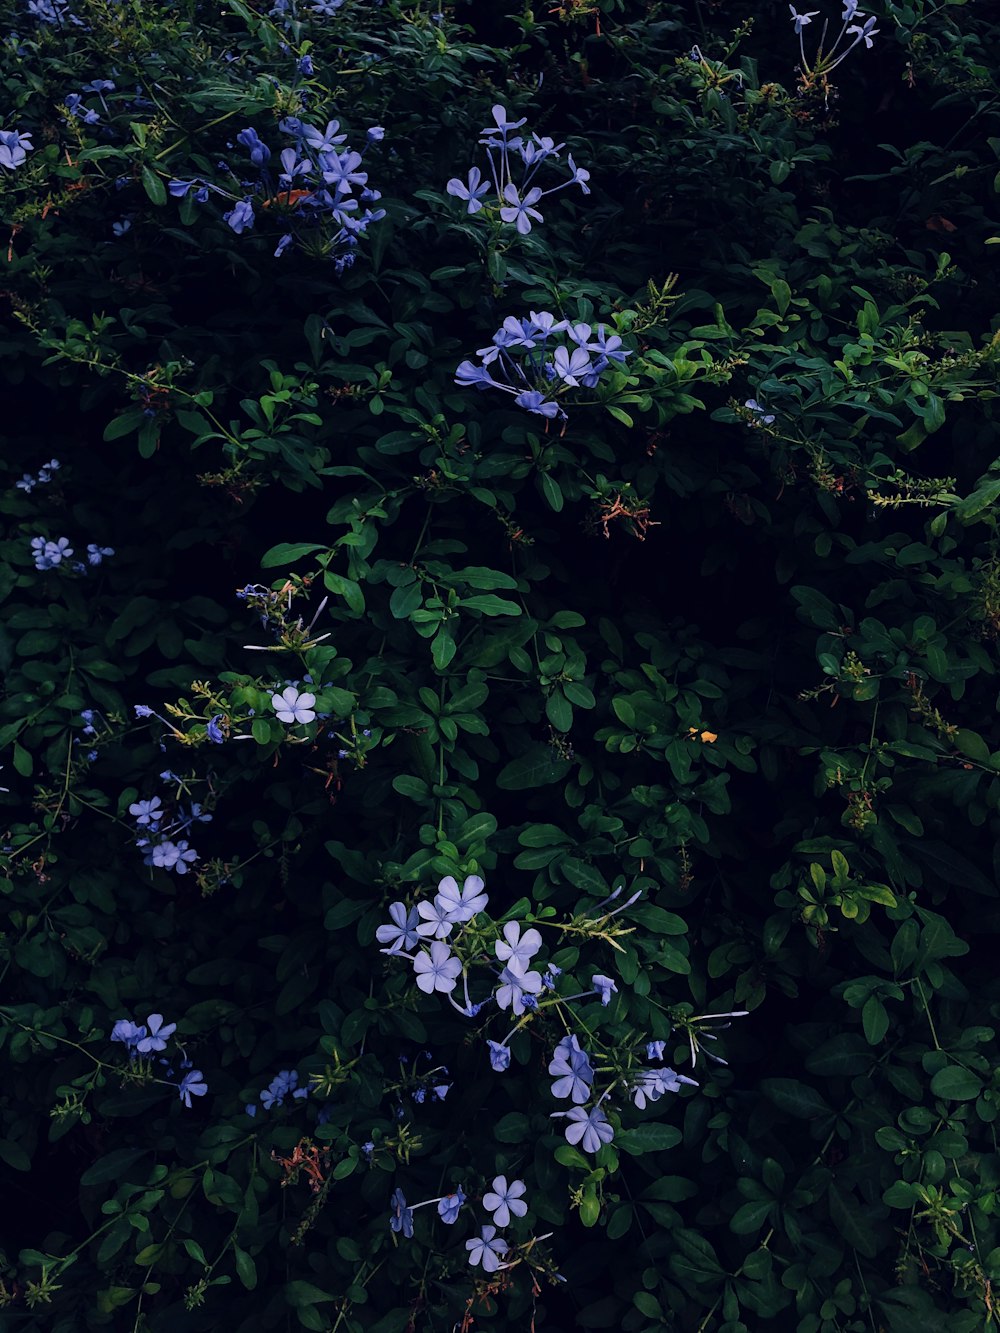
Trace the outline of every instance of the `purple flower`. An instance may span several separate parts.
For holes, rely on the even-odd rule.
[[[92,566],[97,566],[101,564],[103,559],[107,557],[113,556],[115,552],[114,548],[104,547],[92,543],[87,545],[88,563]]]
[[[389,907],[389,914],[392,924],[378,926],[375,937],[380,943],[389,945],[387,953],[398,953],[405,949],[410,949],[416,946],[419,941],[417,926],[419,916],[416,908],[406,909],[405,904],[401,902],[394,902]]]
[[[511,1054],[509,1048],[504,1044],[489,1040],[487,1042],[492,1069],[496,1072],[503,1072],[510,1066]]]
[[[542,392],[535,390],[525,390],[518,394],[514,400],[517,405],[527,410],[551,419],[563,415],[562,410],[556,402],[546,398]]]
[[[417,912],[422,921],[416,928],[418,936],[445,939],[451,932],[454,922],[448,903],[437,896],[432,902],[420,902],[417,906]]]
[[[590,178],[591,173],[585,169],[577,167],[571,154],[567,154],[567,162],[572,172],[573,172],[572,183],[580,185],[582,192],[586,195],[590,194],[591,190],[586,183]]]
[[[479,1236],[464,1243],[469,1253],[469,1263],[474,1267],[481,1263],[485,1273],[496,1272],[500,1266],[500,1259],[506,1254],[508,1247],[507,1243],[503,1238],[496,1235],[496,1226],[484,1225]]]
[[[857,34],[855,45],[860,41],[864,40],[866,48],[870,49],[873,45],[873,37],[881,31],[874,27],[877,20],[875,16],[867,18],[863,26],[856,25],[852,26],[847,29],[848,34]]]
[[[237,134],[237,141],[249,151],[251,160],[256,165],[263,165],[271,156],[270,149],[260,139],[254,127],[248,127]]]
[[[155,1013],[150,1015],[147,1020],[149,1034],[137,1042],[137,1050],[142,1054],[165,1050],[167,1043],[166,1039],[172,1035],[176,1029],[176,1024],[164,1024],[162,1014]]]
[[[798,14],[791,3],[789,7],[795,27],[795,33],[800,35],[804,26],[811,23],[811,19],[819,13],[819,11],[812,11],[807,14]]]
[[[523,932],[519,922],[507,922],[503,928],[503,940],[496,940],[494,947],[497,959],[505,963],[507,968],[512,972],[522,976],[527,971],[534,956],[542,946],[542,938],[539,932],[531,927]]]
[[[297,69],[300,74],[306,77],[312,77],[315,71],[313,62],[309,54],[304,54],[297,63]]]
[[[577,347],[571,351],[566,347],[556,347],[554,356],[555,375],[570,387],[578,387],[579,383],[577,376],[581,376],[591,369],[591,363],[589,355],[583,348]]]
[[[563,1038],[556,1046],[553,1058],[548,1067],[548,1072],[555,1080],[551,1089],[553,1096],[560,1099],[570,1097],[575,1104],[583,1104],[589,1099],[594,1073],[588,1055],[579,1045],[577,1038],[574,1034]]]
[[[161,805],[161,799],[155,795],[151,800],[135,802],[129,806],[129,813],[134,816],[138,825],[143,826],[156,827],[164,812]]]
[[[458,385],[467,386],[474,385],[481,388],[489,386],[502,387],[493,380],[485,366],[477,366],[467,359],[461,363],[456,370],[455,381]]]
[[[504,187],[503,196],[509,206],[500,208],[501,219],[505,222],[514,222],[519,235],[528,235],[531,230],[531,219],[540,222],[544,221],[543,216],[533,207],[542,197],[542,190],[536,186],[529,190],[522,200],[515,185],[511,182]]]
[[[405,1197],[401,1189],[397,1188],[392,1194],[390,1202],[391,1209],[390,1224],[391,1230],[396,1233],[402,1232],[403,1236],[410,1239],[413,1235],[413,1216],[412,1209],[407,1207]]]
[[[31,142],[31,134],[12,130],[8,131],[0,130],[0,166],[12,171],[26,161],[27,151],[33,151],[33,146]]]
[[[520,974],[512,972],[508,966],[501,971],[499,979],[500,983],[496,993],[497,1004],[502,1008],[512,1007],[512,1011],[515,1016],[521,1016],[524,1012],[524,998],[525,994],[537,996],[543,987],[541,973],[530,971]]]
[[[471,875],[466,877],[460,890],[454,877],[446,876],[439,883],[435,902],[445,908],[452,922],[462,924],[468,921],[485,908],[488,902],[488,895],[483,892],[484,882],[480,876]]]
[[[323,132],[310,125],[301,124],[298,132],[308,146],[317,154],[330,152],[346,141],[346,135],[337,133],[340,123],[331,119]]]
[[[139,1041],[146,1036],[146,1028],[126,1019],[120,1019],[114,1025],[110,1037],[111,1041],[124,1043],[131,1049],[137,1047]]]
[[[274,258],[280,258],[284,252],[293,242],[293,236],[290,234],[286,234],[280,238],[273,255]]]
[[[502,134],[505,138],[509,132],[526,124],[526,118],[516,121],[508,121],[505,108],[498,104],[492,107],[492,113],[495,123],[495,127],[487,127],[482,133],[488,135]]]
[[[468,185],[464,184],[459,178],[453,178],[447,182],[446,189],[447,193],[468,202],[467,213],[474,214],[482,209],[481,198],[489,192],[491,187],[489,181],[482,181],[482,174],[479,167],[473,165],[468,174]]]
[[[601,974],[596,974],[592,976],[592,985],[595,992],[600,995],[602,1007],[608,1007],[612,993],[618,993],[616,984],[614,980]]]
[[[269,1110],[275,1105],[282,1105],[285,1097],[289,1094],[295,1099],[301,1099],[309,1095],[308,1087],[298,1088],[298,1073],[294,1070],[281,1070],[272,1080],[268,1087],[260,1093],[260,1099],[265,1108]]]
[[[463,969],[460,960],[452,955],[447,945],[440,941],[436,941],[431,944],[429,952],[422,949],[413,962],[418,988],[428,995],[436,991],[448,993],[454,990],[458,976]]]
[[[751,398],[745,402],[744,406],[752,412],[760,423],[767,425],[772,424],[775,420],[774,414],[767,413],[763,407],[758,403],[756,399]]]
[[[165,840],[154,847],[152,851],[152,865],[169,870],[173,869],[179,874],[187,874],[190,865],[199,858],[197,852],[190,848],[187,840],[180,839],[176,842]]]
[[[235,234],[240,235],[246,229],[253,227],[255,219],[251,201],[247,198],[237,202],[233,209],[222,215],[223,219],[231,228]]]
[[[614,1130],[598,1106],[588,1110],[578,1106],[567,1112],[553,1114],[564,1116],[572,1122],[565,1130],[567,1141],[572,1145],[580,1145],[586,1153],[597,1153],[601,1146],[612,1141],[614,1136]]]
[[[209,741],[216,744],[223,744],[226,738],[223,729],[219,724],[222,722],[224,715],[220,713],[212,717],[206,725],[206,734]]]
[[[524,1180],[514,1180],[508,1185],[505,1175],[501,1175],[494,1178],[491,1191],[484,1194],[483,1201],[484,1208],[493,1215],[492,1221],[498,1226],[503,1227],[509,1225],[511,1214],[520,1217],[527,1213],[527,1205],[521,1197],[526,1191]]]
[[[648,1042],[646,1048],[647,1058],[651,1060],[658,1059],[662,1060],[666,1044],[665,1040],[657,1040]]]
[[[462,1205],[467,1197],[459,1187],[455,1193],[442,1197],[438,1202],[438,1214],[446,1224],[453,1225],[457,1219]]]
[[[190,1108],[192,1104],[191,1096],[204,1096],[207,1092],[208,1088],[207,1084],[203,1079],[202,1071],[198,1069],[191,1069],[186,1073],[178,1086],[179,1096],[185,1107]]]

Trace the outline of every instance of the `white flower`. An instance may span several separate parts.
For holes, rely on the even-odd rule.
[[[521,925],[517,922],[508,922],[503,928],[504,941],[496,940],[495,951],[497,959],[505,963],[508,970],[517,975],[524,975],[528,968],[533,957],[542,946],[542,937],[537,930],[530,928],[521,935]]]
[[[279,719],[287,724],[311,722],[317,716],[312,706],[317,702],[314,694],[306,692],[301,693],[293,686],[288,686],[279,694],[272,695],[271,702]]]

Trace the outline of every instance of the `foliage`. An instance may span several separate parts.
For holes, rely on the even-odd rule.
[[[0,663],[2,971],[0,1304],[11,1329],[171,1331],[596,1328],[871,1333],[992,1327],[1000,1267],[996,937],[1000,780],[994,649],[1000,627],[1000,463],[994,431],[1000,325],[992,290],[1000,148],[997,25],[970,7],[880,0],[873,25],[849,3],[789,19],[786,8],[600,0],[533,4],[21,0],[3,8],[0,192],[6,221]]]

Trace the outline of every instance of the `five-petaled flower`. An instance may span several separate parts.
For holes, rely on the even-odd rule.
[[[484,1194],[483,1205],[493,1216],[494,1223],[498,1226],[503,1227],[509,1224],[511,1215],[520,1217],[527,1213],[527,1205],[522,1198],[526,1191],[525,1181],[517,1179],[508,1184],[505,1174],[493,1178],[492,1189]]]
[[[176,1024],[164,1024],[162,1013],[149,1014],[147,1021],[148,1027],[148,1034],[137,1040],[136,1049],[142,1054],[148,1054],[152,1052],[165,1050],[167,1043],[166,1039],[172,1035],[176,1029]]]
[[[506,1254],[508,1247],[507,1242],[496,1234],[496,1227],[487,1224],[482,1227],[480,1235],[466,1242],[466,1248],[469,1252],[469,1264],[475,1267],[481,1263],[485,1272],[491,1273],[498,1270],[501,1258]]]
[[[460,960],[452,955],[447,945],[440,941],[436,941],[431,944],[429,952],[423,949],[414,960],[414,968],[418,988],[428,994],[438,991],[448,993],[455,989],[457,978],[463,969]]]
[[[812,11],[806,14],[800,14],[796,12],[794,5],[789,4],[789,8],[795,25],[795,30],[796,34],[801,34],[803,27],[811,22],[812,17],[818,16],[819,11]]]
[[[542,975],[534,971],[527,971],[522,974],[516,973],[506,967],[501,971],[499,979],[500,984],[496,992],[497,1003],[502,1008],[512,1007],[513,1014],[520,1017],[525,1011],[525,995],[536,996],[542,991]]]
[[[299,692],[295,686],[288,686],[279,694],[272,695],[271,702],[279,719],[286,724],[301,723],[308,723],[314,720],[316,716],[314,709],[316,698],[311,692]]]
[[[614,1137],[614,1130],[599,1107],[586,1109],[577,1105],[568,1112],[553,1113],[554,1116],[564,1116],[572,1122],[565,1129],[565,1135],[569,1144],[581,1146],[585,1152],[596,1153],[603,1144],[610,1143]]]
[[[392,923],[379,926],[376,931],[376,937],[379,942],[391,946],[383,951],[391,954],[400,953],[404,949],[414,948],[419,941],[417,926],[419,918],[416,908],[406,909],[404,902],[398,901],[390,904],[389,913]]]
[[[455,197],[467,201],[467,214],[473,214],[481,210],[483,205],[480,201],[490,190],[491,186],[489,181],[484,181],[479,166],[473,166],[469,171],[467,185],[458,178],[453,178],[448,181],[446,187],[446,192]]]
[[[542,937],[537,930],[530,928],[523,932],[519,922],[507,922],[503,928],[503,940],[497,940],[494,947],[496,956],[511,972],[523,976],[528,969],[531,961],[542,945]]]
[[[201,1069],[191,1069],[186,1073],[178,1086],[179,1095],[181,1100],[186,1107],[190,1108],[192,1104],[191,1096],[203,1096],[207,1093],[208,1087],[203,1077]]]

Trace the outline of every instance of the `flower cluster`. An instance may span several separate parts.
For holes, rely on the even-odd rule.
[[[532,230],[532,223],[544,220],[536,205],[545,197],[573,184],[579,185],[584,194],[589,194],[589,172],[576,166],[571,154],[566,155],[571,178],[545,191],[531,182],[543,163],[556,163],[565,145],[534,134],[529,141],[511,133],[526,124],[526,120],[509,121],[504,107],[497,105],[492,108],[494,124],[483,129],[479,143],[486,148],[491,178],[486,180],[478,166],[471,167],[466,182],[454,177],[447,182],[446,189],[449,194],[466,202],[468,214],[475,214],[484,208],[483,199],[493,191],[496,197],[493,207],[499,206],[499,218],[506,223],[513,223],[519,235],[527,235]],[[520,180],[515,183],[512,172],[515,163],[520,163]]]
[[[125,1045],[133,1064],[143,1058],[149,1061],[153,1055],[166,1050],[168,1040],[176,1031],[176,1023],[165,1023],[162,1014],[154,1013],[148,1016],[145,1025],[139,1025],[128,1019],[120,1019],[115,1022],[110,1035],[110,1040]],[[179,1083],[173,1084],[178,1090],[180,1099],[187,1109],[192,1106],[191,1096],[203,1096],[209,1091],[201,1070],[192,1068],[192,1062],[181,1052],[181,1059],[177,1062],[180,1069],[185,1071]],[[160,1057],[159,1064],[166,1067],[167,1080],[176,1077],[170,1059]],[[150,1065],[140,1066],[149,1072]]]
[[[260,1094],[260,1100],[265,1110],[270,1110],[277,1106],[283,1106],[287,1096],[294,1100],[306,1099],[310,1091],[308,1087],[299,1087],[299,1076],[296,1070],[282,1070],[275,1075],[268,1086]],[[246,1114],[252,1117],[256,1115],[258,1109],[255,1103],[245,1105]]]
[[[508,316],[494,335],[489,346],[477,350],[480,365],[466,359],[458,366],[455,378],[457,384],[481,389],[494,388],[513,395],[518,406],[547,418],[565,418],[566,414],[557,400],[570,390],[581,387],[593,388],[612,363],[622,364],[631,353],[623,348],[621,336],[608,333],[605,324],[572,323],[549,312],[530,311],[527,319]],[[557,342],[557,335],[565,335],[564,341]]]
[[[164,827],[166,812],[158,795],[146,800],[139,800],[130,804],[129,811],[136,823],[138,833],[136,844],[144,853],[144,865],[175,871],[180,875],[186,874],[191,866],[198,858],[198,854],[189,844],[187,839],[175,836],[189,830],[195,822],[211,822],[212,815],[203,811],[201,804],[192,803],[189,809],[178,807],[175,819]],[[154,715],[145,705],[138,705],[135,710],[138,716]]]
[[[402,901],[389,906],[390,921],[375,930],[384,955],[407,958],[412,964],[417,988],[427,995],[441,993],[462,1017],[473,1018],[492,1000],[518,1020],[503,1041],[486,1040],[490,1063],[495,1072],[504,1072],[511,1063],[510,1041],[539,1011],[555,1007],[565,1020],[569,1002],[598,996],[602,1007],[608,1007],[619,988],[613,978],[593,972],[589,989],[569,994],[559,988],[563,969],[549,961],[542,970],[535,960],[543,947],[542,933],[531,925],[511,919],[495,927],[481,918],[489,902],[482,877],[469,874],[460,888],[453,875],[442,878],[433,899],[408,908]],[[668,1068],[636,1068],[633,1055],[612,1062],[610,1086],[591,1103],[596,1068],[574,1032],[558,1041],[548,1067],[554,1099],[572,1101],[572,1109],[551,1114],[567,1121],[565,1132],[568,1142],[592,1154],[614,1139],[614,1129],[603,1108],[617,1087],[630,1092],[635,1106],[640,1110],[686,1084],[696,1086],[695,1081]],[[607,924],[639,899],[640,890],[618,906],[611,907],[622,893],[620,887],[591,911],[597,915],[575,917],[570,927],[580,934],[612,939]],[[492,993],[474,1004],[469,994],[469,966],[480,961],[493,971]],[[647,1059],[663,1059],[664,1041],[647,1043]],[[464,1005],[452,997],[461,979]],[[491,934],[493,961],[482,951]],[[693,1018],[687,1025],[693,1042]],[[696,1060],[696,1047],[692,1043],[692,1061]]]
[[[60,26],[67,23],[77,26],[84,26],[82,20],[69,10],[68,0],[28,0],[27,9],[28,13],[40,23]]]
[[[511,1248],[506,1239],[498,1233],[498,1228],[509,1226],[512,1217],[521,1218],[527,1214],[528,1206],[523,1197],[526,1192],[525,1182],[516,1178],[508,1183],[505,1174],[493,1177],[491,1189],[485,1192],[482,1199],[483,1208],[491,1215],[492,1222],[479,1226],[477,1234],[465,1242],[470,1267],[480,1266],[488,1274],[509,1266],[500,1262]],[[460,1187],[450,1194],[409,1206],[401,1189],[397,1188],[391,1196],[389,1225],[392,1232],[411,1239],[414,1229],[413,1214],[420,1208],[436,1203],[438,1215],[447,1225],[454,1225],[467,1196]]]
[[[62,467],[58,459],[52,459],[40,468],[39,472],[33,476],[28,473],[23,474],[20,480],[15,483],[15,487],[27,493],[31,492],[36,485],[46,484],[52,480],[53,473]]]
[[[30,133],[26,133],[15,130],[0,130],[0,166],[8,170],[14,170],[25,162],[28,151],[34,151]]]
[[[875,26],[877,19],[873,16],[866,17],[859,9],[860,0],[841,0],[844,6],[841,29],[831,48],[825,50],[825,44],[828,20],[824,19],[814,65],[810,67],[804,46],[803,31],[821,11],[798,13],[793,4],[788,4],[796,34],[799,38],[803,70],[806,74],[819,75],[829,74],[859,43],[864,42],[866,49],[872,49],[873,39],[880,32]],[[844,35],[854,39],[838,56],[837,50]]]
[[[323,130],[291,115],[279,122],[279,129],[294,140],[293,146],[284,148],[278,156],[279,171],[272,165],[272,151],[253,127],[244,128],[235,136],[259,174],[256,181],[239,181],[244,197],[235,197],[231,191],[200,178],[169,181],[170,194],[181,199],[193,190],[196,201],[206,203],[210,190],[232,200],[232,206],[222,218],[237,236],[254,228],[257,220],[254,203],[282,217],[289,229],[279,238],[274,254],[277,259],[297,240],[312,252],[332,256],[338,274],[355,263],[355,248],[370,225],[385,216],[385,210],[367,207],[381,198],[380,192],[368,187],[368,174],[361,169],[364,150],[385,137],[380,125],[367,129],[365,146],[359,151],[344,147],[347,135],[339,133],[339,122],[331,119]],[[225,162],[219,165],[239,180]]]
[[[68,538],[62,537],[52,541],[39,536],[31,539],[30,544],[36,569],[42,571],[57,567],[72,556],[74,548],[70,546]]]
[[[65,536],[52,541],[39,536],[31,539],[30,544],[36,570],[43,571],[54,568],[69,560],[75,551]],[[104,547],[94,543],[87,543],[87,563],[91,566],[99,566],[103,559],[115,555],[115,550],[111,547]],[[86,573],[86,567],[81,561],[74,561],[71,566],[75,573]]]

